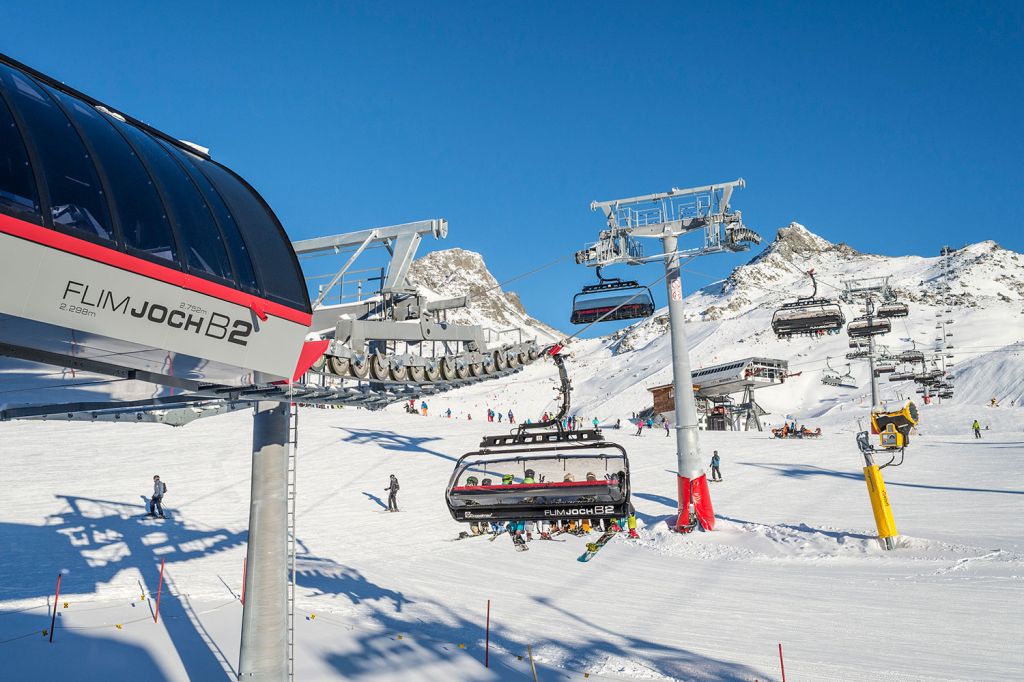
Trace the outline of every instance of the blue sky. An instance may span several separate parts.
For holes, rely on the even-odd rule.
[[[770,240],[776,229],[796,219],[830,240],[875,253],[934,255],[940,246],[991,239],[1024,252],[1024,135],[1024,3],[722,3],[260,3],[181,2],[159,7],[154,3],[33,3],[6,9],[3,52],[174,135],[203,144],[262,191],[294,239],[439,216],[450,220],[449,239],[424,244],[429,249],[457,246],[481,252],[500,280],[580,249],[603,225],[589,202],[743,177],[749,185],[733,199],[748,224]],[[535,316],[565,329],[572,293],[593,274],[569,260],[512,285]],[[693,269],[720,278],[747,256],[728,255],[703,258]],[[623,275],[650,282],[661,276],[658,265],[623,271]],[[688,290],[710,283],[707,276],[689,275],[684,282]]]

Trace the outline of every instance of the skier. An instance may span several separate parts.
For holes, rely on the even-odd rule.
[[[508,421],[511,425],[515,423],[514,416],[512,410],[508,410]]]
[[[497,412],[498,423],[499,422],[500,424],[502,420],[502,416],[503,416],[501,412]]]
[[[449,419],[451,419],[451,415],[452,413],[451,408],[448,408],[446,411],[446,417]]]
[[[426,402],[422,400],[421,405],[422,416],[427,416],[428,414],[428,406]]]
[[[512,474],[505,474],[501,476],[502,485],[512,485],[514,481],[514,478]]]
[[[384,490],[389,492],[388,499],[388,512],[398,512],[399,510],[397,506],[397,493],[400,487],[397,478],[394,474],[390,474],[390,480],[389,487]]]
[[[535,483],[535,473],[533,469],[528,469],[524,472],[524,476],[523,483],[526,484],[531,484]]]
[[[981,438],[981,426],[978,420],[974,420],[972,426],[976,440]]]
[[[670,429],[669,422],[667,418],[666,418],[664,419],[663,420],[663,424],[665,432],[666,437],[670,437]]]
[[[153,494],[150,500],[148,517],[156,517],[165,518],[164,512],[162,506],[162,499],[167,490],[166,484],[161,481],[159,475],[154,475],[153,479],[154,483],[154,489]]]
[[[615,429],[621,429],[621,419],[617,417],[615,425]]]
[[[720,468],[720,458],[717,450],[714,450],[711,460],[712,480],[715,481],[721,481],[722,479]]]
[[[599,423],[598,417],[594,417],[592,421],[593,427],[595,430],[598,429]]]
[[[642,435],[642,431],[644,427],[644,422],[642,419],[638,419],[637,422],[637,430],[635,435],[637,436],[641,436]]]
[[[996,398],[992,397],[990,401],[990,407],[998,407],[998,403]]]
[[[645,424],[646,428],[651,429],[653,426],[653,419],[649,417],[648,417]]]

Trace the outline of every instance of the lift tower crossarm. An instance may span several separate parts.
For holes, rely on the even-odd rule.
[[[445,239],[448,227],[446,219],[431,219],[396,225],[374,228],[342,234],[291,242],[296,255],[305,255],[332,250],[339,251],[343,248],[361,244],[374,234],[371,241],[383,241],[395,239],[405,235],[414,234],[421,235],[432,233],[436,239]]]

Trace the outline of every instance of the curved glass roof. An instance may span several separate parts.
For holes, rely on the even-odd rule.
[[[120,113],[0,54],[0,212],[164,265],[309,313],[308,294],[298,261],[282,226],[261,196],[239,176],[197,149]]]

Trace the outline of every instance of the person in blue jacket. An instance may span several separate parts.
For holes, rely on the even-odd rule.
[[[712,481],[721,481],[722,479],[720,468],[720,458],[717,450],[715,450],[711,459]]]

